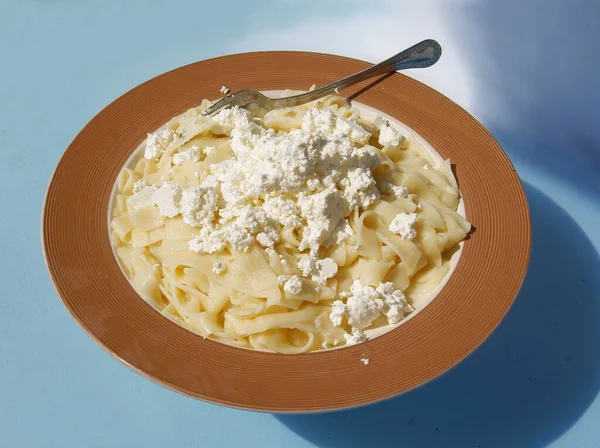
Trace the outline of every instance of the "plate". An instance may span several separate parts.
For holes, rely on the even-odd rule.
[[[182,393],[212,402],[247,409],[275,412],[310,412],[349,408],[385,399],[426,383],[458,363],[484,341],[503,318],[516,297],[527,268],[531,242],[529,211],[523,188],[510,161],[492,136],[472,116],[441,94],[406,75],[395,74],[377,82],[366,82],[341,93],[395,118],[420,135],[441,156],[454,162],[467,216],[476,230],[471,234],[451,277],[433,301],[398,328],[359,345],[298,355],[284,355],[237,348],[202,338],[160,315],[138,296],[120,270],[110,243],[107,216],[116,175],[147,135],[170,119],[208,98],[219,98],[222,84],[234,91],[249,88],[262,90],[307,89],[311,84],[322,85],[370,66],[366,62],[325,54],[297,52],[258,52],[220,57],[181,67],[145,82],[111,103],[87,124],[63,154],[50,182],[43,213],[43,244],[49,273],[66,307],[86,331],[110,353],[146,377]],[[367,366],[360,359],[370,358]]]

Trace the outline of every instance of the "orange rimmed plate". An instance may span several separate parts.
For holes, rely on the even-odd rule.
[[[370,66],[366,62],[325,54],[297,52],[260,52],[221,57],[181,67],[146,82],[121,96],[93,118],[73,141],[61,159],[50,182],[43,214],[43,241],[49,272],[65,305],[80,324],[106,350],[143,375],[180,392],[212,402],[247,409],[278,412],[307,412],[346,408],[374,402],[409,390],[439,375],[463,359],[482,343],[503,318],[516,296],[526,272],[531,240],[529,213],[526,198],[516,172],[497,142],[472,116],[438,92],[402,74],[393,75],[363,91],[364,84],[342,93],[348,95],[361,91],[355,100],[400,120],[423,138],[444,158],[450,158],[455,165],[467,218],[477,228],[466,243],[454,272],[437,297],[414,317],[386,334],[354,346],[299,355],[285,355],[241,349],[205,339],[166,319],[139,297],[121,271],[110,244],[107,216],[115,179],[133,151],[156,128],[207,98],[216,98],[223,83],[233,91],[249,88],[261,90],[305,89],[312,84],[322,85]],[[370,358],[366,367],[360,358]]]

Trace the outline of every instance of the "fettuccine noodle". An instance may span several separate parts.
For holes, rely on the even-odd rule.
[[[364,340],[364,331],[398,322],[411,313],[414,296],[434,290],[447,274],[451,257],[470,230],[470,225],[457,211],[460,195],[449,160],[437,165],[413,137],[399,138],[382,145],[383,132],[390,132],[389,123],[367,121],[341,97],[331,96],[317,102],[293,108],[267,112],[252,108],[256,124],[280,136],[301,129],[308,111],[331,111],[338,119],[342,117],[355,123],[370,135],[366,141],[353,140],[352,145],[376,155],[377,166],[371,167],[369,177],[376,182],[375,200],[346,208],[337,226],[347,234],[336,241],[305,248],[307,220],[301,213],[285,221],[269,220],[276,241],[262,243],[256,232],[245,230],[250,242],[244,249],[224,240],[222,246],[208,250],[200,235],[204,226],[216,226],[225,221],[221,195],[204,225],[190,225],[181,205],[180,193],[173,194],[172,212],[156,205],[154,193],[160,185],[170,184],[177,192],[205,185],[219,164],[236,159],[229,130],[212,119],[198,115],[211,104],[205,99],[201,105],[174,119],[150,137],[159,150],[150,157],[142,157],[119,173],[112,207],[111,236],[118,259],[136,291],[164,315],[204,337],[246,348],[292,354],[334,347]],[[308,264],[307,254],[327,262],[338,271],[319,279],[303,272],[303,260]],[[281,198],[295,202],[323,190],[324,181],[312,192],[307,185],[281,193]],[[354,305],[368,306],[375,310],[367,319]],[[257,196],[248,204],[260,208],[266,199]],[[365,305],[363,298],[369,296],[371,301]]]

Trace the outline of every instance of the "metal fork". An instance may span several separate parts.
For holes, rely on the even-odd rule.
[[[370,78],[399,70],[430,67],[438,61],[442,52],[441,46],[437,41],[429,39],[419,43],[376,65],[312,91],[292,96],[281,98],[270,98],[255,90],[242,90],[224,97],[202,112],[206,116],[212,116],[223,108],[235,106],[242,107],[254,102],[260,106],[270,110],[301,105],[316,100],[334,92],[341,88],[345,88]]]

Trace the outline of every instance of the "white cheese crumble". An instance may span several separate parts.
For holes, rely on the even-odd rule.
[[[302,289],[303,284],[302,283],[302,279],[297,275],[293,275],[285,282],[284,287],[284,291],[290,294],[291,294],[295,295],[300,293]]]
[[[377,120],[373,123],[379,126],[380,133],[378,141],[380,145],[385,146],[387,145],[392,146],[399,146],[407,141],[407,138],[387,120],[377,116]]]
[[[261,246],[266,247],[271,247],[279,241],[279,235],[276,230],[271,228],[269,232],[261,232],[256,235],[256,240]]]
[[[342,321],[347,311],[346,305],[342,301],[338,300],[333,303],[330,315],[330,319],[334,326],[342,326]]]
[[[346,179],[343,179],[341,183],[344,187],[344,194],[351,208],[356,208],[357,206],[368,207],[379,199],[379,193],[375,184],[370,170],[362,168],[353,168],[348,171]]]
[[[224,94],[228,94],[230,90],[230,89],[225,86],[223,86],[220,88],[220,92]]]
[[[402,320],[405,316],[415,310],[407,301],[405,296],[401,290],[396,290],[391,282],[385,282],[387,283],[382,283],[377,287],[376,292],[382,296],[385,303],[384,309],[384,313],[389,324],[395,324]]]
[[[413,213],[408,214],[404,213],[399,213],[392,221],[389,226],[389,230],[394,233],[400,235],[403,239],[407,240],[411,240],[415,238],[418,232],[414,229],[415,222],[416,224],[417,214]]]
[[[332,258],[319,259],[319,249],[339,244],[355,236],[347,218],[359,208],[367,208],[381,198],[373,172],[379,164],[377,150],[367,144],[372,135],[352,119],[337,116],[332,110],[313,108],[306,110],[301,127],[282,134],[263,127],[248,111],[235,107],[222,110],[211,119],[213,134],[230,136],[231,158],[217,163],[206,163],[207,176],[199,185],[182,189],[171,181],[159,186],[140,181],[134,184],[134,195],[128,199],[133,207],[157,206],[161,215],[172,218],[180,214],[186,224],[198,228],[188,246],[191,251],[211,254],[227,248],[238,251],[247,251],[253,243],[262,246],[270,257],[277,254],[282,264],[288,264],[286,258],[275,251],[275,246],[282,238],[299,240],[298,251],[304,252],[297,265],[302,275],[280,276],[284,292],[292,295],[301,293],[305,277],[318,285],[323,285],[338,273],[338,266]],[[368,339],[363,331],[383,314],[391,324],[397,322],[412,310],[401,292],[394,290],[392,284],[382,283],[376,289],[354,281],[350,291],[339,293],[345,301],[338,300],[333,303],[330,318],[335,326],[347,325],[353,331],[345,336],[348,345]],[[148,135],[145,154],[148,159],[157,160],[177,136],[168,128]],[[175,166],[199,162],[215,150],[215,146],[192,146],[173,155],[172,161]],[[397,215],[389,229],[407,239],[415,238],[415,213]],[[386,121],[381,121],[379,143],[399,145],[404,137]],[[382,182],[382,191],[388,191],[390,197],[405,197],[409,194],[405,187]],[[216,262],[212,268],[214,274],[221,274],[226,267],[225,262]],[[349,251],[358,251],[359,246],[350,246]]]
[[[201,186],[194,186],[186,188],[182,193],[181,197],[180,208],[183,219],[185,223],[191,226],[203,227],[203,230],[212,227],[212,221],[218,208],[217,204],[219,197],[216,190],[213,186],[209,186],[206,178]]]
[[[155,206],[159,207],[159,212],[161,216],[172,218],[180,214],[180,203],[182,195],[181,189],[178,185],[171,183],[165,183],[160,186],[154,185],[149,185],[145,180],[139,180],[133,184],[133,190],[134,194],[127,199],[130,206],[137,210],[144,208]]]
[[[408,195],[408,190],[405,186],[392,184],[393,183],[383,182],[382,181],[381,188],[383,191],[388,193],[394,198],[399,198],[401,197],[406,198]]]
[[[362,330],[370,326],[373,321],[380,315],[384,307],[384,302],[379,296],[374,289],[368,286],[364,286],[356,281],[352,286],[351,293],[353,294],[347,299],[346,306],[346,312],[348,316],[348,323],[354,328]]]
[[[293,200],[278,196],[276,197],[271,197],[266,199],[263,205],[263,209],[268,217],[280,223],[284,226],[297,227],[302,224],[302,219],[298,215],[300,211],[297,204]]]
[[[369,365],[370,361],[370,359],[365,357],[364,357],[359,360],[365,365]]]
[[[389,324],[394,324],[400,321],[408,314],[413,311],[412,307],[406,300],[405,296],[401,290],[396,290],[391,282],[381,283],[376,288],[366,285],[361,284],[357,279],[352,283],[350,294],[345,303],[340,300],[333,301],[332,308],[329,317],[334,326],[341,326],[343,322],[344,318],[346,318],[353,331],[357,330],[361,331],[369,327],[382,313],[386,318]]]
[[[308,179],[307,182],[307,188],[311,191],[313,191],[318,190],[318,189],[321,184],[320,180],[318,179]]]
[[[196,252],[205,252],[210,254],[224,249],[226,242],[223,231],[221,230],[211,232],[206,226],[200,230],[200,235],[192,239],[188,244],[189,250]]]
[[[331,188],[319,193],[300,199],[298,203],[302,213],[302,216],[306,218],[307,223],[303,230],[303,238],[299,248],[300,251],[308,248],[314,250],[318,250],[319,246],[327,239],[345,213],[346,205],[343,194],[338,190]]]
[[[344,334],[344,337],[346,341],[346,344],[350,345],[359,343],[368,340],[368,338],[365,333],[360,330],[354,328],[351,334]]]
[[[330,235],[328,239],[325,243],[325,246],[337,245],[354,235],[354,233],[347,219],[341,219]]]
[[[336,131],[346,135],[350,138],[351,141],[356,142],[364,144],[368,143],[371,134],[359,125],[354,121],[343,117],[339,117],[336,122]]]
[[[338,271],[338,266],[333,259],[329,258],[319,259],[312,255],[303,255],[298,263],[298,267],[302,272],[302,274],[305,278],[310,276],[313,281],[319,284],[324,284],[330,278],[336,275]]]
[[[214,263],[212,269],[213,273],[217,274],[218,275],[222,273],[225,270],[226,266],[225,262],[221,261],[219,261]]]
[[[265,129],[245,110],[236,107],[222,110],[214,118],[213,132],[229,135],[233,158],[209,166],[210,174],[214,179],[217,209],[210,208],[206,214],[211,218],[217,213],[219,217],[218,222],[206,232],[221,230],[221,237],[231,241],[226,235],[237,230],[230,221],[236,217],[235,210],[247,206],[266,215],[262,228],[253,228],[237,223],[239,227],[248,230],[252,237],[236,238],[239,247],[256,241],[264,247],[272,247],[278,240],[278,227],[303,227],[299,251],[309,249],[314,255],[322,245],[343,241],[354,234],[344,219],[357,207],[367,207],[380,197],[372,171],[379,163],[375,148],[360,145],[367,143],[370,134],[352,120],[336,116],[331,110],[309,109],[303,118],[302,129],[296,129],[284,134],[277,134],[271,129]],[[207,223],[199,223],[195,215],[203,209],[203,198],[207,191],[195,191],[192,196],[184,191],[184,198],[191,201],[193,207],[182,205],[182,213],[187,223],[201,227]],[[197,251],[207,246],[197,242],[193,246]],[[297,203],[287,195],[298,197]],[[207,205],[216,202],[206,200]]]
[[[171,183],[165,183],[155,190],[152,195],[151,200],[159,209],[160,215],[171,218],[176,216],[180,213],[180,209],[179,205],[182,195],[181,189],[178,185]]]
[[[242,251],[247,251],[250,245],[254,242],[254,238],[247,229],[242,228],[235,225],[232,225],[224,228],[224,237],[232,246],[235,250]]]
[[[145,180],[141,179],[137,181],[136,181],[133,186],[133,194],[138,193],[144,189],[144,187],[149,186],[149,185]]]
[[[196,163],[200,161],[200,157],[199,148],[197,145],[192,145],[191,147],[179,153],[173,155],[173,164],[178,166],[182,165],[186,162]]]
[[[339,136],[346,136],[353,142],[364,144],[368,143],[371,134],[355,122],[344,117],[337,117],[331,110],[327,110],[312,108],[307,111],[303,119],[302,129],[308,132],[319,132],[325,134]]]
[[[174,131],[168,128],[166,128],[153,133],[149,133],[147,136],[145,151],[144,156],[146,159],[153,160],[158,160],[158,159],[162,152],[166,149],[170,142],[174,139],[175,135]]]

